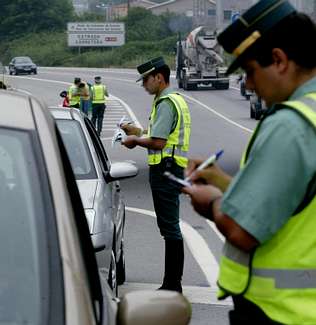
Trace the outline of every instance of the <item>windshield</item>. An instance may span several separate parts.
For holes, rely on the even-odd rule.
[[[45,230],[42,227],[44,216],[49,215],[42,205],[44,190],[40,188],[38,169],[28,132],[14,131],[0,128],[0,247],[0,325],[17,324],[43,324],[43,310],[49,307],[43,305],[48,303],[47,292],[47,285],[43,280],[47,275],[45,260],[48,253],[40,251],[47,247],[43,234]]]
[[[33,63],[31,59],[26,57],[20,57],[22,58],[17,58],[15,59],[15,63],[24,63],[31,64]]]
[[[76,179],[82,180],[83,179],[97,179],[97,174],[93,162],[90,151],[81,127],[78,121],[70,120],[56,120],[58,128],[60,132],[68,154]]]

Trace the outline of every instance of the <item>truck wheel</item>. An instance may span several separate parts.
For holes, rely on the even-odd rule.
[[[122,240],[121,245],[121,254],[118,262],[117,263],[116,267],[117,273],[117,284],[119,285],[121,285],[125,282],[126,278],[125,258],[124,251],[124,245]]]
[[[259,120],[261,116],[262,112],[261,105],[259,104],[255,104],[254,118],[257,120]]]
[[[188,84],[186,78],[184,78],[183,83],[183,88],[184,90],[188,90]]]
[[[262,111],[256,110],[254,116],[255,120],[259,120],[261,116],[261,112]]]
[[[246,96],[246,93],[244,81],[243,83],[241,80],[240,85],[240,92],[241,96]]]
[[[250,105],[250,118],[255,118],[254,110],[253,109],[251,103]]]

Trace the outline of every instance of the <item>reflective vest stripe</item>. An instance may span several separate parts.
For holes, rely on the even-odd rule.
[[[184,135],[185,137],[184,122],[182,117],[181,115],[180,122],[179,132],[178,141],[178,145],[184,145]],[[174,96],[173,99],[177,104],[177,107],[181,107],[181,102],[180,104],[176,96]]]
[[[174,148],[176,149],[170,148],[168,148],[164,149],[164,152],[170,155],[172,155],[172,154],[184,157],[187,157],[188,155],[189,154],[185,151],[184,151],[177,147]],[[148,149],[148,153],[151,154],[160,154],[161,152],[161,150]]]
[[[274,284],[276,288],[283,289],[301,289],[316,288],[316,269],[297,269],[293,270],[293,269],[289,270],[279,269],[265,269],[253,268],[252,275],[264,278],[268,278],[273,279]]]

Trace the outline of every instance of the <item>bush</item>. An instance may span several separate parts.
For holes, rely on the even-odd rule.
[[[174,48],[178,37],[172,36],[159,41],[133,41],[126,43],[123,47],[103,48],[80,48],[80,54],[78,48],[69,48],[67,45],[67,36],[65,32],[58,32],[52,33],[30,34],[20,39],[7,43],[3,43],[0,49],[0,53],[3,63],[8,64],[12,57],[17,56],[30,56],[37,65],[42,66],[64,66],[87,67],[120,67],[133,68],[147,60],[162,55],[173,69],[174,63]]]

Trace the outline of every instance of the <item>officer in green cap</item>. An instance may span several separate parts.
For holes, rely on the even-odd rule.
[[[95,80],[95,84],[91,87],[92,95],[92,117],[91,119],[92,123],[95,127],[99,136],[101,135],[104,115],[105,109],[106,107],[105,102],[106,104],[106,99],[109,95],[107,89],[107,88],[102,82],[101,76],[97,76],[93,79]]]
[[[163,283],[159,289],[163,289],[182,292],[181,282],[184,263],[184,253],[183,240],[179,224],[179,195],[180,191],[176,184],[164,177],[163,173],[167,170],[178,177],[183,178],[183,172],[188,163],[187,155],[189,148],[191,123],[189,110],[187,104],[181,95],[173,91],[169,86],[170,70],[162,57],[157,57],[137,67],[143,86],[148,93],[155,96],[151,110],[149,126],[145,136],[143,136],[141,130],[132,125],[123,125],[122,127],[129,136],[121,143],[131,149],[137,146],[147,148],[148,152],[149,176],[150,183],[158,226],[165,241],[165,267]]]
[[[226,239],[221,259],[218,283],[219,289],[218,296],[220,300],[232,295],[234,308],[229,315],[231,324],[316,324],[316,228],[316,47],[312,45],[316,39],[316,26],[309,17],[296,11],[287,0],[266,0],[258,2],[227,28],[218,37],[218,41],[228,53],[232,54],[235,58],[228,70],[230,74],[239,67],[244,68],[246,75],[246,87],[254,91],[265,100],[268,109],[258,124],[241,159],[240,170],[233,179],[216,165],[192,175],[193,180],[203,179],[208,185],[196,184],[190,188],[186,187],[182,190],[191,196],[192,204],[198,213],[214,222]],[[200,160],[191,160],[186,171],[189,176],[199,164]]]

